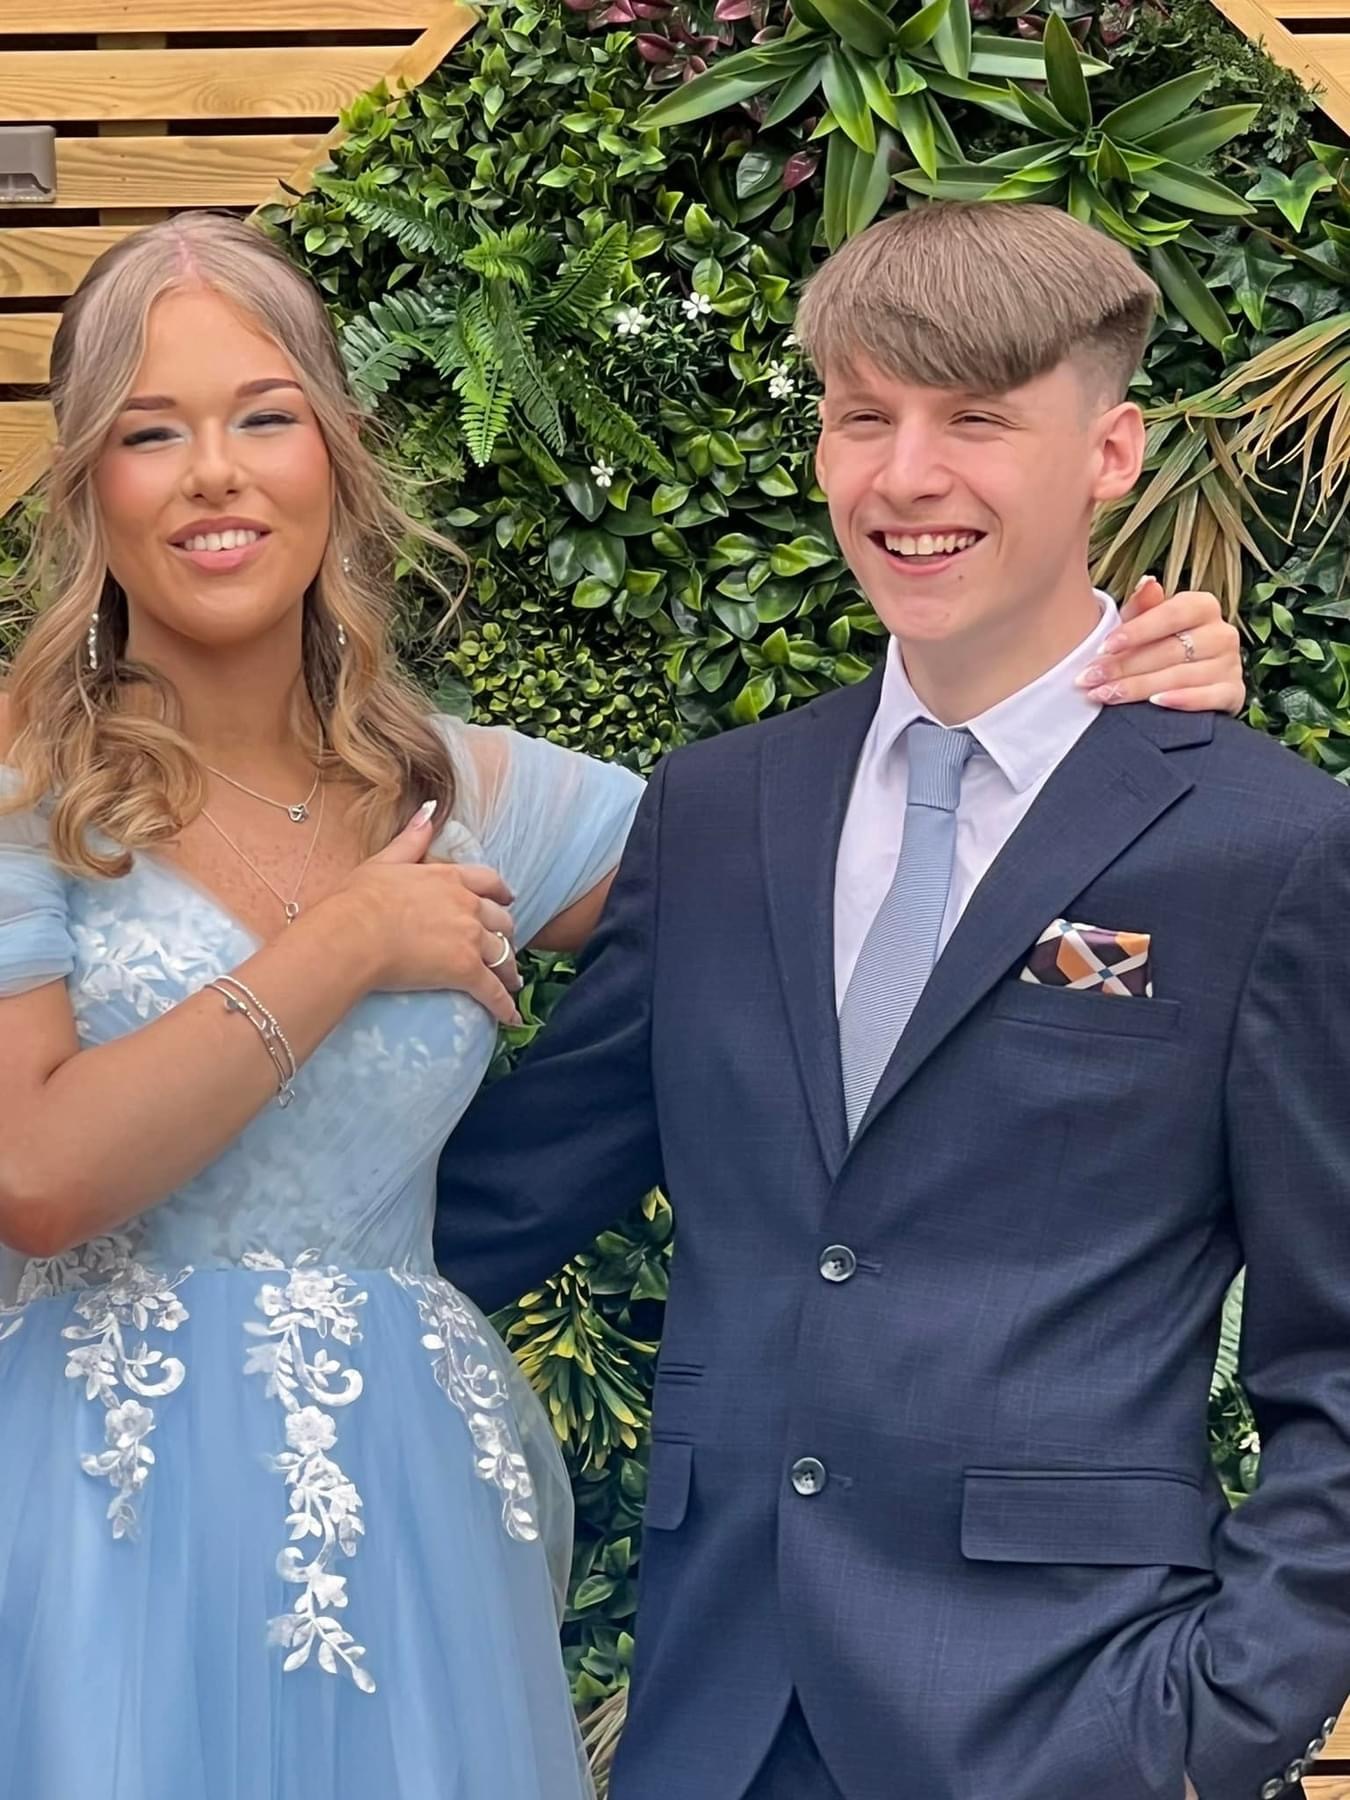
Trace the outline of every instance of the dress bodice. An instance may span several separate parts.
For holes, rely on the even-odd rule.
[[[462,993],[370,994],[335,1029],[303,1067],[289,1108],[266,1107],[222,1155],[130,1226],[137,1257],[161,1269],[231,1265],[262,1251],[288,1262],[310,1250],[347,1267],[429,1267],[436,1155],[480,1083],[491,1058],[496,1027],[485,1010]],[[212,897],[153,854],[136,855],[130,874],[114,880],[72,878],[47,857],[41,812],[0,817],[0,996],[64,977],[82,1045],[92,1048],[148,1023],[257,951],[257,940]],[[596,884],[616,863],[642,784],[629,772],[505,730],[472,727],[441,719],[457,772],[457,801],[430,854],[494,866],[510,885],[520,944]]]

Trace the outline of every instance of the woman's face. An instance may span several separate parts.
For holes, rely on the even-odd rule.
[[[128,598],[131,654],[147,662],[177,647],[233,648],[282,632],[298,638],[303,599],[322,562],[330,531],[331,475],[327,447],[289,359],[253,322],[209,290],[193,288],[162,295],[150,310],[145,353],[127,402],[106,443],[93,477],[112,574]]]

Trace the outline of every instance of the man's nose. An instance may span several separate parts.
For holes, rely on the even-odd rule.
[[[897,509],[926,498],[939,496],[950,490],[951,478],[941,454],[940,444],[932,432],[917,424],[898,428],[892,437],[888,452],[877,473],[876,486],[880,495]]]

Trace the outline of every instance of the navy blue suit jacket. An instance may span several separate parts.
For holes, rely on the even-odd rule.
[[[837,1787],[851,1800],[1180,1800],[1186,1768],[1204,1800],[1255,1800],[1291,1784],[1350,1688],[1350,1090],[1350,794],[1284,750],[1236,723],[1142,707],[1104,711],[1057,770],[977,891],[944,951],[852,1145],[846,1142],[834,1000],[831,885],[851,777],[879,692],[876,678],[779,719],[674,753],[651,781],[588,963],[522,1070],[474,1104],[442,1160],[436,1253],[448,1276],[490,1308],[527,1289],[659,1181],[675,1205],[678,1242],[657,1383],[631,1718],[616,1768],[613,1800],[739,1800],[796,1689]],[[1248,1262],[1243,1373],[1264,1441],[1260,1490],[1230,1516],[1207,1459],[1207,1397],[1223,1293]],[[1024,984],[1016,977],[1038,935],[1055,918],[1151,934],[1155,998],[1126,999]],[[818,1492],[799,1493],[791,1474],[802,1457],[824,1465]],[[857,1258],[851,1279],[821,1278],[829,1245]]]

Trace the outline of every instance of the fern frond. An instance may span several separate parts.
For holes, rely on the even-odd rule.
[[[521,418],[516,419],[513,429],[513,438],[517,448],[521,450],[543,481],[548,484],[561,486],[566,481],[566,473],[558,464],[549,448]]]
[[[621,223],[616,223],[566,264],[543,298],[539,318],[556,332],[581,329],[592,324],[596,313],[617,284],[627,265],[628,229]]]
[[[472,457],[479,466],[486,465],[498,440],[507,429],[514,397],[510,385],[502,371],[498,369],[490,372],[484,383],[461,376],[463,396],[461,420],[467,446]]]
[[[346,209],[363,225],[376,234],[392,240],[406,256],[419,258],[436,257],[448,262],[458,260],[471,241],[466,232],[452,220],[414,197],[383,189],[379,194],[369,197],[353,192],[341,196]]]
[[[561,455],[567,445],[557,397],[522,327],[505,282],[493,283],[489,298],[495,331],[495,345],[498,358],[515,391],[516,403],[534,431],[554,455]]]
[[[462,299],[451,323],[429,347],[431,359],[438,372],[448,378],[463,370],[474,372],[485,382],[489,372],[500,369],[501,364],[493,318],[482,292],[474,292]]]
[[[361,399],[376,399],[385,395],[408,366],[417,359],[418,351],[414,345],[386,335],[372,319],[362,316],[351,320],[340,331],[340,348],[353,387]]]
[[[461,257],[462,266],[492,280],[507,280],[526,294],[532,290],[538,270],[546,264],[553,254],[552,244],[546,235],[525,224],[516,224],[503,233],[480,226],[481,241]]]
[[[622,462],[666,479],[674,479],[673,467],[661,449],[625,411],[600,392],[574,358],[566,357],[558,364],[554,372],[554,383],[591,443],[597,448],[609,451]]]

